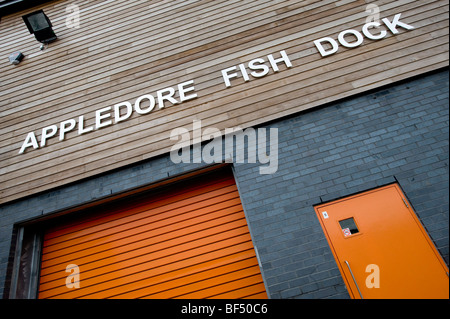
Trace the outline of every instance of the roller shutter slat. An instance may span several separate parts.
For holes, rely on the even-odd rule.
[[[119,241],[123,245],[117,246],[112,244],[100,245],[94,247],[90,249],[86,248],[84,250],[62,255],[59,259],[58,256],[46,262],[46,267],[41,269],[41,275],[44,276],[52,273],[62,264],[67,264],[77,259],[78,266],[88,264],[90,260],[94,260],[117,256],[121,253],[130,255],[131,252],[136,252],[136,255],[140,254],[138,250],[150,246],[152,251],[157,251],[164,248],[173,246],[185,240],[185,242],[212,235],[221,231],[223,231],[223,227],[226,226],[232,229],[246,226],[246,221],[242,219],[230,219],[225,226],[225,220],[218,219],[207,222],[212,227],[194,232],[195,228],[191,227],[185,236],[172,238],[167,236],[152,237],[140,240],[129,237],[123,239]]]
[[[69,234],[75,231],[85,229],[89,226],[97,225],[108,221],[133,215],[141,209],[145,210],[145,207],[151,207],[155,208],[186,199],[196,196],[198,200],[201,195],[213,191],[221,191],[217,188],[224,188],[228,186],[235,186],[234,182],[228,178],[224,178],[220,178],[214,182],[208,181],[203,181],[201,185],[194,185],[189,189],[180,189],[176,194],[170,193],[166,193],[160,194],[154,198],[149,196],[147,200],[141,201],[134,203],[127,203],[126,205],[114,206],[114,210],[103,211],[101,215],[95,215],[84,218],[80,221],[74,221],[69,224],[65,224],[53,226],[45,235],[46,240]]]
[[[115,238],[128,231],[133,234],[153,231],[155,235],[164,231],[164,227],[168,227],[176,229],[187,227],[199,220],[199,221],[217,218],[214,216],[222,216],[220,212],[216,213],[217,210],[226,209],[230,212],[236,210],[236,205],[240,206],[239,199],[233,199],[227,201],[211,205],[208,211],[201,214],[183,214],[183,216],[173,217],[163,221],[158,221],[152,222],[148,220],[116,226],[113,233],[109,228],[103,231],[99,230],[99,231],[59,243],[49,247],[49,246],[43,248],[43,252],[46,254],[46,260],[51,258],[51,252],[62,249],[71,249],[71,247],[76,245],[75,249],[79,249],[78,245],[86,243],[90,246],[95,246],[96,243],[88,243],[97,239],[104,244],[109,239],[104,237],[109,236],[115,236]],[[237,207],[237,209],[241,209],[241,207]],[[48,253],[50,257],[47,257]]]
[[[263,298],[267,297],[236,186],[230,173],[220,172],[182,184],[177,184],[176,190],[160,192],[131,203],[112,205],[98,213],[72,220],[47,230],[44,236],[39,293],[39,298],[222,298]],[[77,264],[80,269],[80,288],[67,289],[65,282],[68,275],[65,267],[70,264]]]
[[[216,286],[204,288],[204,289],[192,292],[178,296],[175,298],[184,299],[189,299],[212,298],[221,293],[229,292],[235,290],[242,289],[260,282],[262,285],[261,274],[255,274],[248,277],[241,276],[243,277],[232,281],[226,281]]]
[[[71,239],[75,239],[84,235],[92,234],[102,230],[112,228],[122,224],[126,224],[134,220],[140,221],[142,219],[148,222],[157,221],[169,217],[173,217],[178,211],[176,210],[181,208],[180,213],[186,212],[186,205],[192,205],[195,212],[196,204],[202,205],[202,201],[219,196],[226,196],[229,198],[236,198],[236,190],[234,184],[225,189],[230,192],[212,192],[204,194],[195,200],[198,202],[189,201],[187,199],[175,202],[168,205],[157,207],[153,207],[149,205],[135,208],[131,211],[126,211],[116,215],[117,216],[108,216],[108,218],[92,221],[69,230],[66,230],[67,232],[54,237],[45,238],[44,247],[52,245],[56,243],[63,242]],[[148,206],[151,208],[151,212],[152,216],[149,216],[148,210],[145,208]],[[161,216],[159,215],[164,213],[166,213],[165,215]],[[168,211],[172,213],[167,214]]]
[[[141,256],[124,261],[108,265],[102,265],[100,261],[93,270],[88,271],[84,271],[84,268],[80,266],[80,271],[83,277],[82,280],[83,287],[87,290],[91,286],[104,283],[108,286],[115,281],[123,280],[127,283],[134,278],[140,278],[142,273],[146,272],[146,270],[152,270],[151,273],[158,272],[158,267],[167,266],[166,269],[173,270],[188,263],[182,262],[191,258],[196,257],[203,260],[208,258],[207,253],[209,251],[219,244],[213,243],[205,247],[196,248],[189,251],[182,251],[172,255],[163,256],[162,258],[148,260],[147,256]],[[236,238],[224,240],[221,244],[231,247],[236,246],[245,239],[247,244],[249,243],[249,238],[245,236],[240,236]],[[156,256],[149,256],[149,258],[153,258]],[[67,290],[65,285],[63,291]]]
[[[119,295],[123,298],[127,298],[126,292],[132,292],[139,291],[144,292],[139,295],[148,295],[148,291],[157,291],[158,285],[163,285],[167,282],[174,284],[178,281],[185,283],[186,279],[192,280],[190,279],[194,277],[190,277],[198,274],[203,275],[208,271],[212,270],[213,272],[216,268],[243,261],[246,263],[254,262],[253,253],[250,249],[235,253],[234,254],[207,261],[203,261],[198,264],[191,265],[184,268],[177,269],[173,271],[168,271],[162,266],[160,270],[161,274],[156,274],[154,273],[150,276],[142,276],[143,279],[138,280],[113,288],[108,289],[107,294],[103,291],[85,296],[88,298],[95,298],[107,296],[111,297]]]
[[[186,260],[171,264],[167,264],[157,268],[150,268],[133,275],[133,281],[135,282],[148,279],[157,281],[160,276],[167,275],[176,277],[176,273],[183,273],[188,274],[198,269],[207,268],[209,263],[209,267],[213,268],[219,265],[224,258],[235,258],[244,253],[249,253],[252,255],[247,258],[254,258],[255,256],[251,243],[247,242],[234,246],[216,250],[204,255],[196,256]],[[70,290],[65,287],[65,277],[59,279],[59,283],[50,289],[41,292],[42,298],[51,296],[60,295],[60,298],[78,298],[87,294],[95,293],[97,291],[105,291],[129,284],[130,282],[129,277],[118,277],[110,282],[104,282],[99,280],[95,287],[91,286],[84,289]]]
[[[246,279],[249,275],[253,275],[259,273],[259,269],[258,265],[233,271],[223,274],[217,273],[218,275],[206,279],[198,278],[192,283],[175,287],[171,289],[147,295],[142,297],[161,299],[183,298],[187,294],[195,294],[205,293],[204,296],[208,297],[212,296],[210,291],[219,292],[219,293],[224,289],[230,289],[225,284]],[[121,295],[116,297],[121,298]]]
[[[185,293],[185,291],[189,291],[193,290],[195,286],[202,288],[216,284],[220,281],[220,276],[238,271],[243,268],[246,273],[251,270],[246,268],[255,267],[253,260],[246,259],[242,261],[210,269],[206,271],[164,282],[157,285],[129,292],[125,294],[119,294],[113,297],[116,298],[141,298],[147,296],[153,295],[152,298],[166,299],[173,298],[178,295]],[[186,279],[192,283],[186,285]],[[204,279],[210,277],[207,281]]]
[[[211,245],[219,243],[222,245],[232,245],[236,242],[250,239],[242,228],[232,231],[226,231],[221,234],[216,234],[215,236],[197,240],[193,242],[184,244],[182,247],[173,247],[153,252],[152,246],[144,247],[139,250],[134,250],[128,251],[124,254],[120,255],[113,255],[103,259],[77,260],[75,259],[68,263],[74,263],[83,268],[83,272],[91,277],[98,274],[102,275],[106,271],[110,272],[119,267],[123,274],[129,268],[142,266],[157,267],[166,263],[170,260],[170,262],[175,262],[179,259],[187,258],[185,256],[194,256],[204,254],[205,250],[209,249]],[[53,280],[64,275],[59,271],[45,276],[41,282],[43,284],[47,281]],[[62,264],[59,269],[65,269],[66,264]],[[59,268],[57,266],[51,269],[54,270]]]
[[[64,261],[76,258],[78,256],[90,255],[94,253],[97,254],[103,251],[114,249],[116,247],[125,247],[125,245],[136,248],[144,246],[148,243],[153,245],[179,237],[202,231],[208,228],[212,228],[217,227],[223,224],[230,223],[242,219],[242,211],[232,208],[229,215],[223,215],[223,212],[215,213],[203,217],[198,219],[193,219],[176,226],[173,232],[161,232],[160,230],[143,232],[138,228],[139,233],[111,242],[108,238],[104,238],[104,243],[95,241],[95,245],[91,247],[81,244],[83,250],[79,252],[76,243],[69,249],[62,250],[58,252],[48,253],[52,257],[43,259],[46,267],[48,267]],[[140,241],[142,245],[138,245]],[[184,227],[179,228],[180,225]]]

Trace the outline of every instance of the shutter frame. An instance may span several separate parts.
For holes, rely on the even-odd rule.
[[[137,202],[132,200],[111,209],[52,227],[46,230],[44,237],[39,290],[39,298],[119,298],[123,299],[140,298],[187,298],[191,299],[210,298],[268,298],[235,181],[231,173],[225,169],[202,177],[176,183],[168,190],[149,193]],[[80,270],[80,288],[69,288],[65,285],[68,274],[65,267],[70,264],[76,264]]]

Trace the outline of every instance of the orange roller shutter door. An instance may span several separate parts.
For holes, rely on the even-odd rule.
[[[122,298],[157,298],[161,299],[174,298],[267,298],[266,291],[235,182],[231,173],[220,172],[183,183],[176,183],[171,190],[152,194],[138,200],[115,205],[106,210],[51,227],[45,233],[44,237],[39,290],[39,298]],[[79,276],[71,270],[65,270],[70,264],[79,268]],[[79,288],[73,288],[78,278]]]

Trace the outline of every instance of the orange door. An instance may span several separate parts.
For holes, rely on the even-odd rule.
[[[316,211],[344,279],[349,292],[352,298],[449,298],[449,289],[448,268],[425,231],[397,184],[385,187],[326,204],[321,205],[316,207]]]
[[[121,203],[114,203],[100,212],[92,211],[84,217],[62,223],[50,228],[45,232],[40,277],[39,298],[121,298],[156,298],[160,299],[177,298],[195,299],[202,298],[267,298],[265,288],[236,185],[232,176],[222,172],[173,185],[169,191],[149,194],[140,199],[127,200]]]

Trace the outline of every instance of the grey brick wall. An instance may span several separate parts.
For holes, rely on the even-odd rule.
[[[313,208],[317,204],[394,182],[399,183],[444,259],[449,263],[448,246],[449,224],[448,213],[449,193],[448,148],[449,121],[448,96],[448,71],[446,70],[343,101],[268,125],[279,129],[279,139],[280,151],[278,172],[272,176],[260,175],[257,168],[246,165],[235,165],[235,173],[253,237],[262,262],[267,286],[273,298],[349,298],[348,294]]]
[[[274,175],[259,175],[259,164],[233,164],[234,171],[252,235],[262,263],[264,276],[271,298],[349,298],[348,294],[312,205],[398,181],[443,257],[448,262],[448,70],[446,69],[363,95],[351,98],[268,124],[264,127],[279,128],[279,169]],[[26,220],[39,217],[155,182],[206,166],[202,164],[173,164],[166,155],[57,189],[0,206],[0,294],[4,290],[14,224]]]

